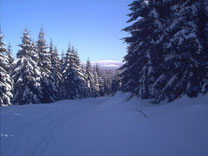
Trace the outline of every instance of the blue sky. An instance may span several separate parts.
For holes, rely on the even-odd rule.
[[[88,57],[92,60],[90,61],[104,60],[108,59],[113,60],[122,61],[123,57],[126,53],[126,46],[120,39],[128,35],[120,30],[129,25],[125,22],[129,19],[127,18],[129,0],[1,0],[1,25],[4,36],[4,40],[6,43],[10,42],[12,46],[14,54],[18,51],[18,45],[21,41],[22,34],[26,26],[29,30],[33,40],[36,40],[41,26],[43,26],[46,36],[47,43],[52,38],[59,51],[66,50],[69,42],[78,50],[81,60],[85,62]]]

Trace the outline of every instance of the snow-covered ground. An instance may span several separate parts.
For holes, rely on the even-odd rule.
[[[113,97],[103,97],[94,99],[72,100],[61,101],[51,104],[29,105],[5,107],[1,107],[1,156],[208,156],[208,96],[202,96],[197,98],[191,99],[185,97],[169,104],[153,105],[146,100],[141,101],[134,97],[128,101],[130,94],[126,93],[119,93]]]

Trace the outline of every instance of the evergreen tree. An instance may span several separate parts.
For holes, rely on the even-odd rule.
[[[86,75],[87,85],[90,91],[90,95],[91,97],[95,97],[97,96],[96,83],[94,77],[94,75],[92,67],[89,59],[88,58],[85,69]]]
[[[84,98],[88,96],[88,90],[87,85],[85,81],[84,76],[81,69],[80,60],[78,55],[74,48],[71,48],[69,44],[69,46],[66,55],[62,73],[63,75],[63,83],[62,85],[64,89],[63,97],[66,99],[71,99]]]
[[[203,87],[204,78],[206,78],[206,65],[208,53],[207,54],[208,49],[206,29],[207,17],[204,6],[203,0],[199,2],[190,0],[182,1],[172,1],[172,3],[169,3],[169,18],[170,19],[166,20],[162,43],[162,50],[163,58],[162,62],[163,68],[163,72],[157,80],[155,84],[155,102],[158,103],[163,100],[166,100],[170,102],[183,95],[187,95],[191,97],[195,97],[200,93]]]
[[[56,101],[58,98],[58,90],[56,86],[53,82],[55,78],[52,76],[54,76],[52,73],[51,53],[48,52],[48,47],[44,38],[44,35],[43,28],[41,28],[38,39],[37,43],[38,59],[38,65],[40,69],[41,73],[41,83],[43,95],[44,95],[42,101],[44,103],[48,103]]]
[[[104,80],[103,80],[101,72],[99,67],[98,64],[96,64],[95,69],[94,69],[97,74],[97,83],[99,88],[98,95],[100,96],[104,96],[105,95]]]
[[[135,22],[124,30],[130,33],[130,37],[125,38],[125,42],[128,43],[128,54],[124,57],[125,64],[120,68],[123,70],[121,75],[122,89],[125,91],[130,91],[142,98],[154,98],[155,103],[166,100],[170,102],[185,94],[191,97],[196,96],[202,91],[207,93],[207,50],[207,3],[205,0],[199,1],[187,0],[183,1],[175,0],[164,0],[160,1],[152,0],[135,0],[130,6],[131,13],[129,14],[130,18],[129,22]]]
[[[124,38],[125,42],[128,43],[128,54],[124,58],[125,63],[121,68],[122,72],[120,76],[121,76],[122,86],[122,90],[132,92],[136,95],[144,99],[152,98],[153,94],[152,86],[153,86],[155,80],[158,76],[160,71],[157,65],[160,61],[159,47],[157,47],[158,43],[158,40],[160,40],[160,36],[163,31],[163,26],[162,19],[159,14],[158,9],[159,4],[155,3],[157,2],[153,0],[146,1],[148,0],[135,0],[130,6],[131,13],[129,14],[130,18],[129,22],[135,22],[131,25],[123,30],[127,32],[132,36]]]
[[[62,69],[65,63],[65,54],[64,50],[62,50],[60,62],[61,64],[61,69]]]
[[[207,51],[208,51],[208,1],[204,0],[202,3],[202,7],[201,12],[202,10],[201,16],[202,14],[201,18],[203,22],[201,22],[202,28],[202,29],[204,33],[201,33],[205,36],[202,38],[204,38]],[[208,58],[208,54],[205,58],[205,76],[203,82],[202,89],[202,93],[207,93],[208,91],[208,60],[207,62]]]
[[[56,46],[55,45],[54,52],[54,57],[53,55],[54,59],[52,60],[56,60],[52,62],[52,64],[57,71],[57,79],[60,81],[62,77],[61,72],[61,63],[59,57],[58,50]]]
[[[0,106],[6,106],[11,105],[11,102],[13,95],[12,96],[13,83],[9,73],[10,68],[10,64],[8,55],[7,50],[4,46],[5,46],[5,43],[3,42],[2,41],[3,36],[0,30]]]
[[[118,75],[117,75],[113,78],[112,82],[111,91],[112,89],[112,93],[114,96],[116,92],[119,91],[120,87],[120,80]]]
[[[65,55],[66,55],[63,49],[62,51],[60,61],[60,71],[62,76],[62,80],[61,78],[59,89],[60,87],[60,98],[63,99],[65,98],[65,91],[64,80],[64,76],[63,72],[65,67],[63,66],[67,65],[64,63],[66,62],[65,59],[66,61]]]
[[[59,100],[61,96],[60,93],[60,88],[62,76],[61,71],[61,66],[60,61],[58,55],[58,51],[56,47],[54,49],[53,47],[53,43],[52,41],[50,42],[49,53],[51,54],[51,58],[52,70],[51,76],[53,84],[55,84],[55,85],[57,89],[56,93],[56,95],[57,93]]]
[[[25,29],[22,39],[22,44],[19,45],[20,49],[17,54],[17,59],[12,73],[12,77],[14,81],[14,94],[13,103],[16,104],[20,104],[18,105],[33,103],[35,104],[40,103],[43,95],[42,93],[40,80],[41,78],[40,68],[39,68],[35,59],[33,58],[36,56],[34,50],[30,36],[27,29]]]
[[[103,95],[109,95],[107,96],[111,95],[112,91],[111,89],[112,89],[111,85],[112,87],[112,83],[107,79],[104,79],[104,92],[105,94]]]
[[[12,55],[12,50],[10,42],[7,49],[8,60],[9,58],[10,69],[10,73],[13,67],[13,65],[14,59]]]
[[[94,85],[96,96],[101,96],[99,95],[100,89],[99,79],[100,79],[97,72],[96,67],[95,65],[93,68],[93,73]]]

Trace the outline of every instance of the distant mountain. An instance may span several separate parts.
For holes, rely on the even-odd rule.
[[[92,62],[92,65],[96,65],[97,64],[102,68],[111,68],[115,69],[121,67],[123,64],[124,63],[120,61],[106,60],[99,60],[101,61],[96,61]]]

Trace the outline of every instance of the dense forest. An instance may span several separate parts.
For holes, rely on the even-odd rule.
[[[66,54],[63,51],[60,59],[57,48],[54,46],[52,40],[48,46],[44,37],[44,32],[41,27],[37,42],[32,41],[29,33],[27,29],[25,29],[22,39],[22,43],[19,45],[20,49],[17,53],[17,57],[14,61],[12,54],[12,49],[10,45],[6,49],[4,41],[2,41],[3,35],[0,35],[0,104],[5,106],[13,104],[18,105],[28,104],[49,103],[63,99],[74,99],[96,97],[110,95],[114,94],[118,90],[119,84],[116,77],[117,72],[109,69],[101,69],[98,65],[92,66],[90,60],[88,59],[86,64],[81,64],[78,54],[74,47],[69,44]]]

